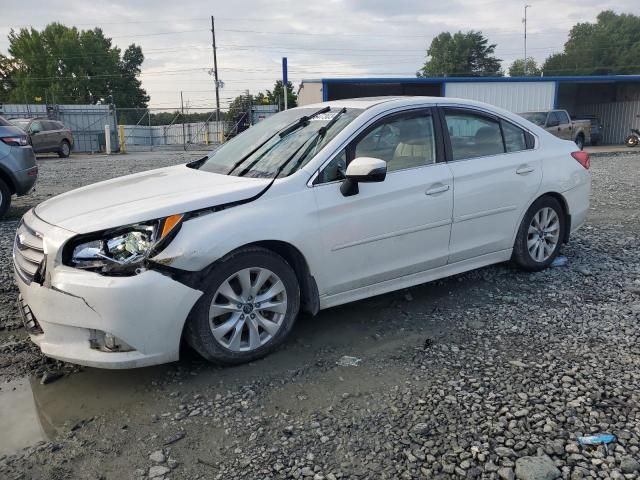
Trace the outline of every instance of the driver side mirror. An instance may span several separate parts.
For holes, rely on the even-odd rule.
[[[339,189],[344,197],[359,194],[358,182],[362,182],[370,183],[377,182],[381,182],[385,180],[387,171],[387,165],[386,161],[380,159],[368,157],[360,157],[353,160],[348,166],[345,174],[346,178]]]

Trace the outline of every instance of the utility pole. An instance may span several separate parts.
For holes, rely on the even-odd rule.
[[[284,110],[288,110],[288,74],[287,57],[283,57],[282,60],[283,84],[284,106]]]
[[[187,147],[186,144],[186,136],[184,120],[184,108],[183,93],[181,90],[180,94],[181,100],[181,108],[182,126],[183,144],[183,148],[186,152]]]
[[[220,113],[219,90],[219,83],[217,63],[216,40],[215,35],[215,31],[214,18],[212,14],[211,19],[212,44],[214,63],[214,77],[215,83],[216,105],[216,141],[220,141],[219,131]]]
[[[525,4],[524,9],[524,17],[523,21],[524,25],[524,63],[523,67],[524,71],[524,76],[527,76],[527,9],[531,7],[531,5]]]

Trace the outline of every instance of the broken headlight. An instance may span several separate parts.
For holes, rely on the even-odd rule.
[[[72,267],[108,274],[133,274],[141,268],[148,257],[163,248],[175,235],[184,215],[173,215],[159,220],[136,224],[78,237],[65,248],[64,263]]]

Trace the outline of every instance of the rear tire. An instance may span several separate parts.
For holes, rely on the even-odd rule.
[[[565,236],[565,216],[563,208],[555,198],[548,196],[543,196],[535,201],[526,212],[519,228],[513,248],[512,261],[526,271],[540,271],[548,267],[558,255]]]
[[[0,219],[2,219],[8,210],[11,203],[11,192],[5,182],[0,178]]]
[[[203,295],[194,307],[187,320],[185,331],[185,339],[201,356],[212,362],[225,365],[234,365],[249,362],[265,356],[280,346],[289,335],[297,317],[300,305],[300,290],[295,271],[282,257],[267,249],[256,247],[250,247],[235,251],[223,258],[207,276],[203,283]]]
[[[70,156],[71,150],[70,144],[67,140],[63,140],[60,145],[59,149],[58,154],[60,158],[67,158]]]
[[[579,134],[575,141],[575,143],[579,150],[583,150],[585,141],[583,136]]]

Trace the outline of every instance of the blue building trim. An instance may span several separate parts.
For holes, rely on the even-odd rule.
[[[559,95],[560,83],[559,81],[555,81],[554,90],[554,98],[553,109],[558,109],[559,99]]]
[[[328,85],[327,80],[322,80],[322,90],[323,102],[329,101],[328,100]]]
[[[349,78],[327,78],[322,80],[324,88],[325,84],[356,83],[390,83],[433,84],[456,83],[490,83],[535,82],[549,82],[594,83],[640,82],[640,75],[598,75],[594,76],[559,76],[537,77],[430,77],[426,78],[420,77],[383,77],[363,78],[359,77]]]

